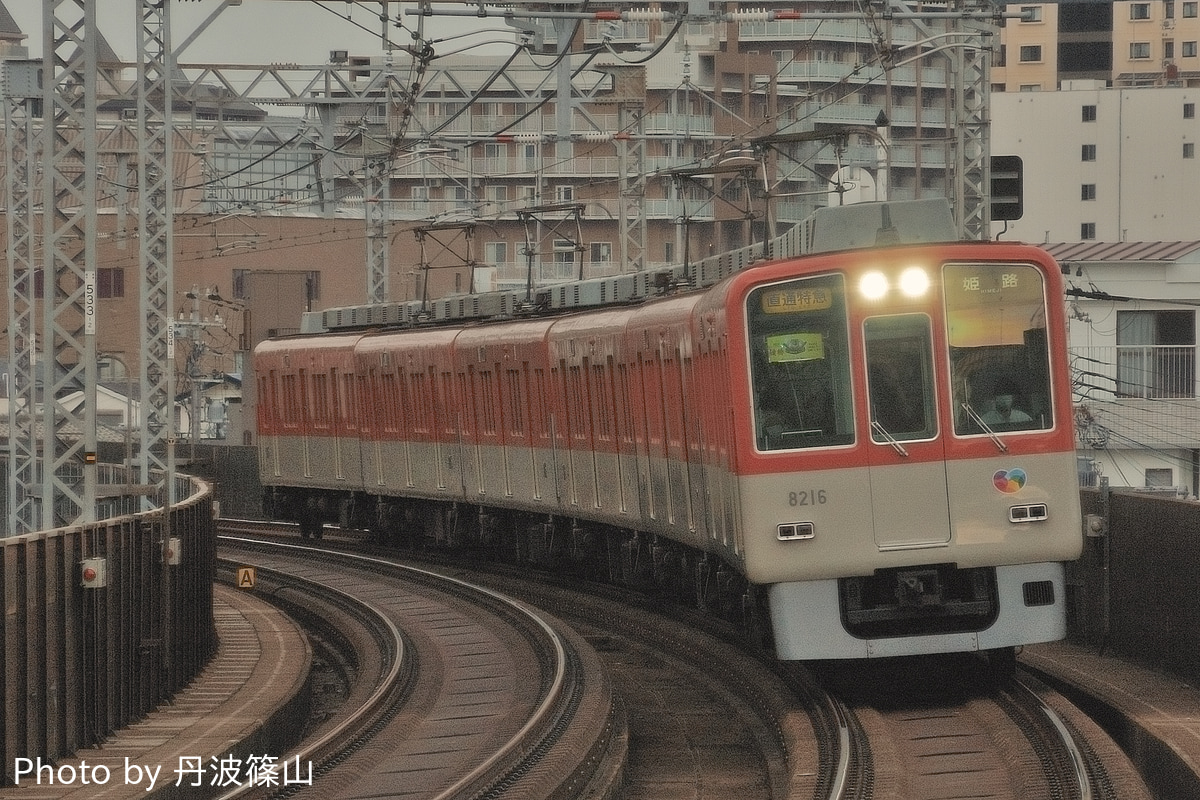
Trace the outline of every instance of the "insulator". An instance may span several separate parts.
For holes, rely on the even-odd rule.
[[[730,21],[743,22],[766,22],[772,19],[772,14],[765,9],[747,9],[729,13],[727,17]]]
[[[578,141],[594,143],[610,141],[612,138],[612,134],[601,132],[592,131],[579,134],[575,137]]]
[[[621,13],[621,19],[630,22],[643,22],[666,21],[671,18],[670,12],[655,11],[648,9],[632,9]]]
[[[541,141],[544,136],[540,133],[516,133],[512,138],[515,143],[533,143]]]

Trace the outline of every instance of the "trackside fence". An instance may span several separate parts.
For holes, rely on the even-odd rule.
[[[1200,502],[1153,495],[1134,491],[1102,488],[1081,491],[1086,538],[1083,556],[1069,568],[1069,585],[1073,595],[1069,620],[1070,638],[1169,672],[1200,680]]]
[[[0,761],[3,765],[3,785],[13,785],[15,758],[54,760],[103,742],[113,731],[133,723],[186,685],[215,653],[217,644],[213,613],[216,544],[211,485],[197,479],[178,478],[177,496],[185,498],[169,508],[129,514],[83,525],[0,539],[0,578],[5,596],[0,625]]]

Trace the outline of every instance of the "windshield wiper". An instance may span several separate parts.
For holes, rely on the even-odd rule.
[[[1001,452],[1007,452],[1008,446],[988,425],[969,403],[963,401],[962,406],[972,421],[981,427],[988,435]]]
[[[909,453],[900,443],[878,420],[871,421],[871,429],[875,432],[902,457],[908,457]]]

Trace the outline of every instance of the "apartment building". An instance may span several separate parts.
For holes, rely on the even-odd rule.
[[[1200,87],[1200,4],[1195,0],[1120,0],[1113,2],[1011,3],[1007,9],[1025,12],[1025,20],[1008,20],[1001,34],[1001,49],[992,72],[993,92],[1052,91],[1066,81],[1093,80],[1115,87],[1158,86]]]

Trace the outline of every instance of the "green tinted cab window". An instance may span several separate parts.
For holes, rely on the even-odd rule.
[[[755,435],[758,450],[769,451],[843,445],[853,443],[854,435],[844,283],[841,275],[824,275],[759,287],[749,294],[746,307]]]

